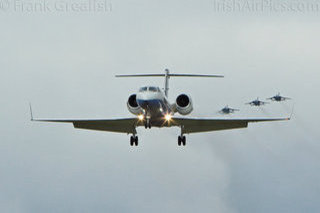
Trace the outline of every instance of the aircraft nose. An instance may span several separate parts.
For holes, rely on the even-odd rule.
[[[158,94],[156,93],[150,93],[144,92],[146,93],[138,93],[137,95],[137,99],[142,100],[151,100],[156,99],[158,98]]]
[[[137,95],[137,99],[140,100],[148,100],[149,98],[149,94],[145,93],[138,93]]]
[[[138,105],[142,108],[148,110],[156,110],[160,108],[161,106],[161,105],[158,100],[137,100]]]
[[[147,100],[137,100],[138,105],[143,108],[146,109],[148,107],[149,103]]]

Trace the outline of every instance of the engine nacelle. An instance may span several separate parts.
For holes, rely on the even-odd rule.
[[[136,98],[136,94],[134,94],[130,96],[127,103],[128,110],[133,114],[136,115],[142,114],[143,112],[139,105],[138,104]]]
[[[193,110],[193,106],[192,102],[191,97],[185,94],[182,94],[178,96],[176,100],[175,107],[177,112],[182,115],[186,115],[190,114]]]

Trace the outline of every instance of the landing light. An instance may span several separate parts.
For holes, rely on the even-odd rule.
[[[170,121],[172,119],[172,115],[170,114],[166,114],[165,116],[165,120],[168,121]]]
[[[140,121],[144,120],[144,115],[138,115],[138,118]]]

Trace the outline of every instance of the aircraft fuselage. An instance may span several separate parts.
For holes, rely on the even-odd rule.
[[[175,113],[174,112],[170,104],[165,95],[158,87],[154,87],[150,86],[151,87],[142,87],[137,94],[136,98],[138,106],[143,110],[143,114],[145,119],[149,119],[152,124],[152,126],[163,126],[163,122],[168,115],[171,116]]]

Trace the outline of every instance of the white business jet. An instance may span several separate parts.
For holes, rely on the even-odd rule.
[[[186,146],[186,139],[185,134],[223,130],[231,129],[244,128],[248,127],[248,123],[255,122],[280,121],[290,120],[290,118],[264,118],[254,119],[248,118],[244,119],[216,118],[203,118],[181,117],[190,114],[193,110],[193,104],[190,96],[186,94],[182,94],[177,97],[175,103],[170,104],[168,100],[169,80],[172,77],[204,77],[221,78],[224,76],[214,75],[177,74],[171,74],[167,68],[164,74],[148,74],[126,75],[117,75],[116,77],[165,77],[165,87],[163,92],[158,86],[145,86],[140,88],[137,94],[132,94],[127,101],[128,111],[136,116],[131,118],[109,119],[34,119],[32,113],[31,105],[30,104],[31,121],[51,122],[72,123],[75,128],[94,130],[107,131],[121,133],[131,134],[130,141],[131,146],[138,146],[138,138],[136,128],[143,126],[147,129],[152,127],[156,127],[160,128],[165,127],[178,127],[181,129],[181,133],[178,137],[178,145]],[[178,117],[174,116],[175,112],[183,116]]]

